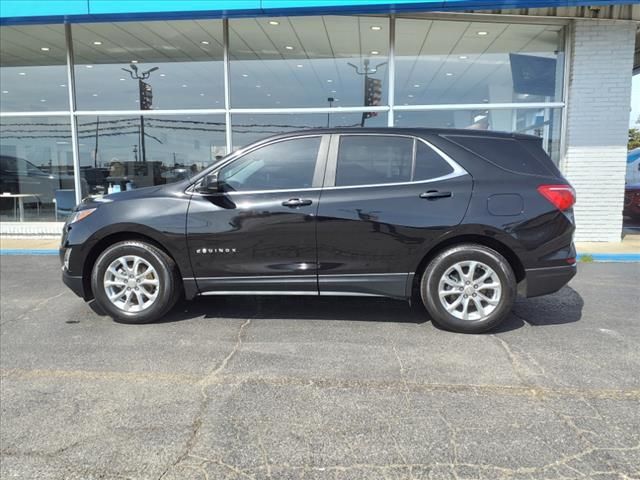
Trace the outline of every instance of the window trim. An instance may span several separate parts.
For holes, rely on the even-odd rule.
[[[367,133],[350,132],[348,133],[332,134],[324,180],[323,190],[329,190],[394,186],[420,184],[446,180],[461,176],[468,175],[467,171],[442,150],[420,137],[404,134],[397,134],[393,133],[389,134]],[[399,137],[413,139],[413,153],[411,175],[412,179],[415,171],[415,166],[417,147],[417,142],[421,142],[430,148],[454,169],[451,173],[441,176],[416,181],[412,180],[408,181],[357,185],[346,185],[336,186],[335,184],[340,140],[342,136],[364,136],[387,137]]]
[[[315,191],[321,190],[327,161],[327,156],[329,148],[330,135],[326,134],[304,134],[281,138],[277,138],[257,144],[251,145],[234,155],[226,161],[209,169],[205,169],[195,181],[186,189],[185,193],[203,196],[239,195],[254,194]],[[243,158],[247,155],[262,148],[288,141],[303,139],[306,138],[320,138],[320,143],[316,157],[311,187],[304,188],[276,189],[237,191],[210,193],[197,192],[197,186],[207,174],[214,172],[220,172],[222,169]]]

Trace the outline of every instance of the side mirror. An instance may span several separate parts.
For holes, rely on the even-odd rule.
[[[221,184],[219,177],[218,172],[213,172],[206,175],[202,180],[197,190],[200,193],[208,194],[215,193],[222,191]]]

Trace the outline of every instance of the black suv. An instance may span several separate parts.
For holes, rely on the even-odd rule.
[[[445,328],[461,332],[479,332],[492,328],[507,317],[517,294],[529,297],[556,292],[576,274],[575,251],[572,243],[574,191],[541,147],[540,139],[526,135],[462,130],[364,128],[307,130],[271,137],[236,151],[193,178],[172,184],[127,191],[83,202],[65,225],[60,253],[65,284],[86,300],[93,299],[118,322],[140,323],[158,320],[171,309],[180,296],[254,294],[380,296],[402,299],[420,298],[433,321]]]

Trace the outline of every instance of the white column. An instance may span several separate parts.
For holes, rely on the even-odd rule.
[[[571,62],[566,121],[566,150],[562,163],[564,173],[577,191],[577,200],[575,211],[577,227],[575,241],[620,241],[621,237],[629,114],[636,25],[631,22],[599,20],[574,20],[573,37],[571,41]]]

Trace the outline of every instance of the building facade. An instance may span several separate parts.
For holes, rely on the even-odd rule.
[[[81,197],[172,182],[200,171],[230,151],[268,135],[300,129],[328,126],[400,126],[474,128],[526,133],[540,136],[544,147],[578,191],[576,240],[618,241],[621,234],[628,120],[639,5],[608,3],[600,7],[582,7],[579,2],[533,2],[539,9],[529,10],[525,1],[482,3],[482,8],[518,7],[518,10],[473,11],[474,1],[447,2],[355,0],[272,1],[268,0],[131,2],[92,0],[51,2],[2,0],[0,39],[0,215],[4,233],[58,233],[60,221]]]

